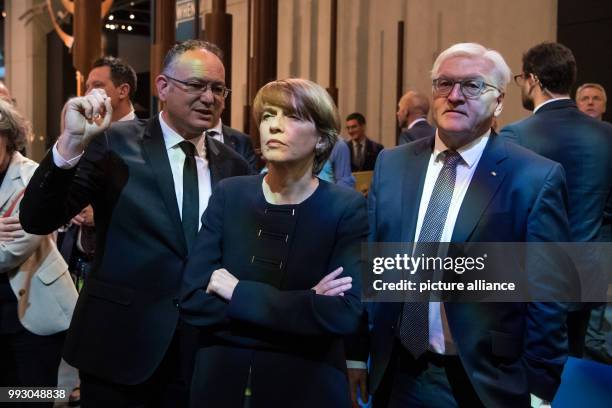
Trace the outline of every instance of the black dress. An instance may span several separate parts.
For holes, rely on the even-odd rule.
[[[350,405],[344,350],[342,337],[357,331],[363,312],[360,296],[360,244],[366,240],[368,228],[365,200],[358,192],[322,181],[311,196],[298,205],[272,205],[266,202],[262,190],[262,175],[228,179],[220,183],[213,193],[203,219],[203,225],[185,270],[181,307],[182,319],[201,328],[201,347],[197,356],[192,385],[191,406],[242,407],[245,403],[245,389],[250,396],[247,400],[251,407],[341,407]],[[311,289],[326,275],[340,266],[344,268],[343,276],[353,276],[353,288],[343,296],[332,297],[317,295]],[[212,272],[219,268],[225,268],[240,280],[229,303],[216,296],[204,293]]]

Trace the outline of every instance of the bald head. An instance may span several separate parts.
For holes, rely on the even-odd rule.
[[[398,104],[397,118],[400,128],[406,127],[415,120],[419,118],[426,118],[428,114],[430,104],[427,96],[417,91],[407,91],[401,98]]]

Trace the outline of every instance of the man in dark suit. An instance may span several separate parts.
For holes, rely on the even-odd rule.
[[[130,406],[186,406],[195,341],[191,328],[179,321],[178,303],[183,267],[198,230],[212,187],[222,178],[249,173],[247,163],[231,149],[215,140],[203,136],[204,131],[214,125],[212,111],[228,94],[220,51],[217,47],[204,41],[191,40],[174,46],[166,55],[162,72],[156,79],[157,90],[165,110],[147,122],[137,121],[119,122],[107,129],[112,113],[110,98],[99,88],[84,97],[70,99],[65,109],[65,128],[52,150],[44,159],[29,185],[22,202],[20,217],[24,230],[37,234],[49,233],[68,220],[90,202],[94,210],[98,245],[92,270],[80,295],[67,337],[64,352],[65,360],[82,371],[81,397],[84,405],[92,407]]]
[[[409,143],[416,140],[433,136],[436,130],[426,121],[430,106],[429,100],[426,95],[416,91],[409,91],[403,95],[398,103],[398,109],[397,114],[398,124],[402,131],[399,136],[399,145]]]
[[[351,154],[351,171],[355,172],[362,171],[369,171],[373,170],[378,154],[385,148],[380,144],[373,141],[366,136],[366,119],[361,113],[355,112],[348,115],[346,119],[346,127],[350,140],[346,142],[348,144]]]
[[[237,130],[223,124],[221,120],[221,115],[225,107],[224,103],[221,105],[213,107],[211,113],[213,116],[213,122],[215,125],[207,131],[207,135],[229,146],[248,162],[251,174],[257,173],[257,166],[258,160],[253,148],[252,142],[249,136]]]
[[[438,130],[434,138],[423,139],[382,152],[376,165],[369,195],[370,240],[376,242],[491,242],[566,241],[568,233],[564,194],[565,180],[560,165],[504,140],[491,131],[492,118],[501,112],[505,88],[510,79],[510,70],[501,55],[478,44],[464,43],[454,45],[440,54],[433,65],[433,116]],[[567,355],[564,328],[565,306],[561,303],[445,303],[408,302],[404,303],[375,303],[372,308],[370,389],[374,394],[374,407],[449,406],[530,407],[530,393],[548,400],[552,399],[560,382],[560,375]],[[351,370],[350,379],[364,386],[365,370]],[[362,351],[361,362],[368,355]],[[357,354],[348,356],[353,361]]]
[[[532,116],[503,128],[500,135],[560,164],[564,167],[567,180],[569,198],[568,215],[572,242],[598,242],[603,221],[606,201],[612,190],[612,125],[595,119],[579,111],[569,94],[576,77],[576,62],[571,50],[559,43],[543,43],[533,47],[523,55],[523,73],[514,77],[521,89],[523,106],[534,112]],[[572,304],[568,318],[568,327],[570,354],[579,357],[583,356],[585,333],[591,309],[596,303]]]

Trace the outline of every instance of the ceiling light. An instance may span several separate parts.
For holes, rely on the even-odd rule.
[[[114,15],[110,14],[108,17],[109,22],[110,21],[114,20]]]
[[[130,14],[129,17],[131,20],[135,19],[135,18],[134,14]]]

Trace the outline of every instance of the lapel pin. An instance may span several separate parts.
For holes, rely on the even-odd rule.
[[[493,176],[497,176],[497,173],[494,171],[492,171],[491,174]]]

